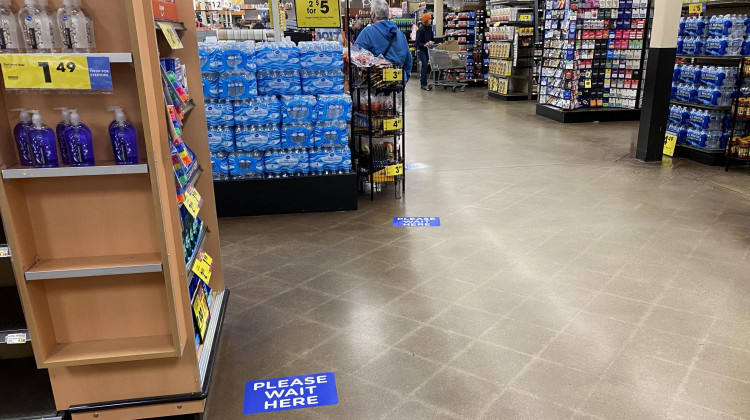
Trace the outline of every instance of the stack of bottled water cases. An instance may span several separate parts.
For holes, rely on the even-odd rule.
[[[351,98],[344,94],[343,53],[341,45],[335,42],[301,42],[299,47],[290,42],[274,43],[250,43],[200,44],[201,63],[204,70],[204,93],[206,97],[206,115],[214,178],[218,180],[285,177],[294,176],[349,173],[351,169],[351,153],[349,147],[349,124],[352,112]],[[214,80],[223,80],[226,67],[235,76],[240,77],[238,68],[248,69],[251,62],[256,73],[244,78],[255,81],[255,90],[242,90],[243,85],[237,82],[225,89],[211,84]]]
[[[683,17],[680,22],[678,37],[677,50],[678,55],[738,56],[743,55],[750,55],[750,19],[748,15],[738,14],[729,14],[725,15],[717,15],[710,17]]]
[[[713,106],[731,107],[733,101],[738,76],[736,67],[727,67],[688,65],[676,65],[673,76],[672,99],[681,102]],[[696,147],[711,149],[723,149],[728,141],[732,124],[732,116],[725,110],[708,110],[695,108],[688,105],[680,105],[674,104],[670,106],[669,121],[667,131],[676,135],[678,143],[689,144]],[[744,131],[744,127],[736,127],[739,131]]]

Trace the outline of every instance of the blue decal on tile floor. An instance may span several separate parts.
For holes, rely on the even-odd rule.
[[[440,226],[440,217],[393,217],[393,227],[436,227]]]
[[[333,372],[322,373],[251,381],[246,382],[243,410],[244,415],[337,404],[338,400],[334,374]]]

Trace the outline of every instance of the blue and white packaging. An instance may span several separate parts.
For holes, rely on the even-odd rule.
[[[318,41],[314,42],[299,42],[300,60],[301,69],[343,69],[343,48],[340,43],[333,41]]]
[[[311,149],[309,153],[310,165],[310,174],[315,175],[321,175],[342,174],[349,173],[351,169],[351,153],[349,147],[323,147]]]
[[[275,124],[269,124],[267,125],[247,125],[237,126],[235,130],[235,142],[237,150],[245,151],[262,150],[267,150],[281,147],[281,139],[279,126]]]
[[[314,147],[314,125],[310,123],[293,123],[289,124],[283,123],[281,129],[281,146],[285,148]]]
[[[292,42],[286,41],[282,42],[260,42],[255,44],[255,53],[256,63],[258,70],[292,70],[299,69],[300,65],[300,54],[298,46]]]
[[[352,101],[350,95],[342,94],[337,95],[319,95],[317,98],[316,113],[318,121],[340,121],[347,122],[351,121],[352,109]]]
[[[222,69],[222,65],[223,55],[221,47],[219,43],[207,43],[203,42],[199,44],[199,62],[201,67],[201,71],[216,72],[220,72]]]
[[[212,100],[207,100],[205,103],[205,107],[206,121],[208,126],[219,126],[224,125],[233,126],[235,125],[234,118],[234,108],[232,102],[228,101]]]
[[[216,72],[202,72],[202,77],[203,93],[205,98],[214,99],[219,99],[221,90],[220,83],[220,73]]]
[[[227,72],[256,72],[255,45],[254,41],[245,41],[243,42],[229,42],[221,44],[222,54],[222,71]]]
[[[315,126],[314,133],[314,147],[337,147],[348,146],[349,142],[349,126],[347,123],[339,121],[318,121]]]
[[[295,148],[293,149],[277,149],[266,151],[264,155],[264,168],[266,177],[272,178],[287,177],[297,175],[309,175],[309,155],[306,148],[299,149]]]
[[[220,84],[220,99],[239,100],[247,99],[258,95],[258,87],[255,73],[247,72],[231,72],[221,73]]]
[[[227,158],[228,153],[223,151],[217,152],[211,152],[212,174],[214,180],[226,180],[230,179],[229,166]]]
[[[316,119],[316,111],[317,101],[314,95],[299,95],[295,96],[282,96],[281,101],[282,123],[299,123],[314,122]]]
[[[330,94],[344,94],[344,76],[341,70],[301,70],[302,93],[311,95]]]
[[[219,151],[231,152],[235,150],[234,141],[234,131],[232,126],[208,126],[208,138],[209,148],[211,152],[221,152]]]
[[[259,95],[299,95],[302,91],[299,70],[260,70],[257,72],[258,88]]]
[[[277,97],[273,95],[254,97],[244,101],[234,101],[234,119],[237,124],[257,125],[260,124],[277,124],[281,122],[281,104]]]
[[[233,179],[243,179],[262,178],[264,175],[264,156],[262,151],[239,151],[231,154],[227,157],[232,161],[230,165],[230,174]]]

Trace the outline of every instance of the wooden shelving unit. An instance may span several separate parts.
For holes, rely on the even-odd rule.
[[[6,141],[0,143],[0,206],[11,251],[13,268],[37,367],[49,369],[57,410],[69,410],[74,418],[90,418],[94,410],[98,419],[141,418],[203,412],[209,381],[210,364],[216,349],[228,294],[224,286],[212,179],[204,176],[191,180],[204,199],[199,216],[208,230],[201,245],[214,259],[210,285],[214,294],[208,335],[203,345],[196,347],[188,283],[192,275],[185,263],[168,136],[170,129],[162,91],[160,57],[178,57],[185,66],[192,106],[184,121],[182,139],[195,153],[202,168],[210,167],[193,8],[191,0],[176,0],[180,20],[191,24],[174,24],[185,48],[172,51],[160,29],[156,29],[150,0],[126,0],[114,2],[83,0],[83,7],[93,16],[98,56],[109,56],[114,88],[111,94],[78,94],[67,91],[25,92],[0,89],[0,130],[7,132]],[[54,126],[60,118],[56,107],[76,108],[93,133],[97,167],[40,169],[20,167],[11,134],[18,117],[11,108],[39,109],[47,125]],[[114,166],[107,128],[113,116],[106,108],[120,105],[138,131],[141,165]],[[62,0],[49,0],[51,10],[61,7]],[[12,0],[14,10],[23,6],[23,0]]]

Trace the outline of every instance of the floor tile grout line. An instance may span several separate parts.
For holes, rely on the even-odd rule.
[[[691,360],[691,361],[685,374],[680,383],[670,404],[668,413],[674,409],[674,399],[678,398],[684,391],[688,381],[692,374],[696,369],[696,365],[698,362],[702,353],[705,351],[706,346],[705,345],[699,345],[698,349]],[[702,340],[701,340],[704,344],[710,335],[712,328],[716,325],[716,320],[714,317],[712,324],[707,328]]]

